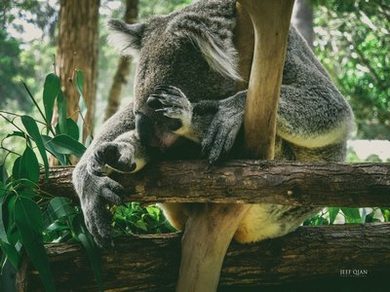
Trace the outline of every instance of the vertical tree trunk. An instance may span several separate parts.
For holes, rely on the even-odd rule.
[[[88,111],[85,117],[85,122],[83,132],[83,141],[88,135],[92,134],[96,95],[97,60],[98,52],[98,12],[100,4],[100,0],[85,0],[81,1],[71,0],[60,0],[60,7],[59,28],[57,58],[57,68],[61,81],[64,94],[67,99],[68,114],[75,122],[78,118],[79,112],[79,96],[75,88],[75,68],[80,70],[84,73],[83,94]]]
[[[111,88],[109,92],[108,103],[106,108],[104,120],[106,120],[110,117],[117,111],[120,104],[121,98],[122,87],[127,84],[128,80],[127,80],[130,70],[131,58],[123,56],[120,57],[116,72],[114,76],[113,81]],[[126,9],[124,19],[125,22],[131,24],[136,22],[138,15],[138,8],[139,0],[126,0]]]
[[[273,159],[276,128],[276,113],[282,77],[287,41],[287,37],[294,0],[240,0],[241,7],[237,10],[239,14],[237,32],[249,34],[245,36],[236,36],[236,43],[241,58],[243,53],[249,55],[240,61],[240,73],[250,74],[245,115],[245,140],[247,148],[254,158]],[[177,288],[176,292],[213,292],[217,290],[223,259],[229,244],[241,221],[251,206],[247,204],[207,204],[194,209],[189,215],[182,240],[182,254]],[[253,31],[247,17],[242,8],[246,10],[253,24]],[[250,38],[254,31],[254,48]],[[252,61],[251,68],[245,63]],[[253,48],[253,62],[251,56],[251,48]],[[241,88],[242,83],[236,85]]]
[[[314,36],[313,23],[313,8],[311,2],[308,0],[297,0],[293,10],[292,23],[297,29],[309,45],[311,47],[313,47]]]

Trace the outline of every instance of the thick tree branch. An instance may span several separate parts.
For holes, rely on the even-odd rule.
[[[163,162],[148,166],[138,174],[132,175],[121,175],[116,178],[129,188],[129,195],[125,197],[125,201],[160,202],[203,202],[226,203],[270,203],[292,205],[341,206],[357,207],[380,206],[390,206],[390,163],[337,164],[333,163],[324,164],[288,162],[274,162],[243,160],[237,160],[226,163],[222,166],[209,169],[206,161],[181,161]],[[72,167],[51,168],[49,182],[41,181],[41,189],[54,195],[75,198],[75,194],[71,181]]]
[[[305,282],[295,290],[300,291],[306,290],[309,281],[316,281],[313,291],[318,289],[321,280],[334,283],[335,287],[341,288],[340,281],[350,280],[354,283],[360,283],[358,278],[363,281],[378,284],[377,279],[386,275],[390,269],[390,237],[383,234],[390,234],[390,224],[347,225],[339,225],[315,227],[301,227],[295,232],[284,237],[249,245],[231,244],[224,262],[220,282],[220,288],[230,287],[234,292],[238,286],[244,288],[266,285],[288,284],[289,289],[282,291],[290,291],[294,283]],[[117,240],[115,249],[102,251],[103,280],[105,289],[122,289],[119,291],[174,291],[179,267],[179,258],[176,254],[180,248],[180,235],[161,235],[147,238],[126,238]],[[60,244],[52,244],[47,247],[58,291],[97,291],[96,284],[86,254],[78,245]],[[25,283],[30,291],[42,291],[41,282],[37,272],[28,264],[19,274],[20,285]],[[368,273],[356,277],[352,271]],[[339,273],[351,273],[342,275]]]

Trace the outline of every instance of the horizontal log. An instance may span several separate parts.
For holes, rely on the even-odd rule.
[[[301,227],[296,231],[286,236],[249,245],[230,244],[224,263],[220,283],[221,291],[228,287],[240,287],[244,288],[262,286],[288,284],[290,288],[305,282],[295,291],[302,291],[311,282],[315,283],[317,292],[320,281],[331,282],[340,289],[339,281],[350,280],[355,282],[360,279],[366,281],[373,280],[376,286],[381,277],[387,281],[390,268],[390,235],[390,223],[353,225],[338,225],[315,227]],[[180,238],[178,234],[165,234],[156,236],[127,238],[115,240],[116,246],[111,250],[101,250],[104,289],[119,291],[173,291],[179,268]],[[98,291],[86,255],[77,244],[50,244],[47,248],[54,277],[59,291]],[[27,291],[41,291],[42,289],[37,273],[30,265],[26,265],[19,275],[20,284],[28,287]]]
[[[343,164],[329,163],[323,164],[288,162],[278,162],[243,160],[234,160],[217,167],[209,167],[205,161],[177,161],[163,162],[149,165],[139,173],[131,175],[116,175],[115,179],[125,185],[128,190],[128,195],[123,199],[127,201],[156,202],[184,202],[245,203],[271,203],[289,205],[303,205],[353,207],[390,206],[390,163],[373,163]],[[74,198],[75,194],[71,181],[72,167],[62,167],[50,169],[50,179],[46,182],[42,180],[40,186],[42,191],[48,192],[54,195]]]

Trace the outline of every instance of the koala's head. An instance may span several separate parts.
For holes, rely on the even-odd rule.
[[[233,94],[235,90],[235,80],[239,79],[236,66],[237,58],[233,43],[233,31],[235,24],[235,1],[217,1],[210,1],[198,2],[181,10],[165,16],[160,16],[152,18],[146,22],[129,25],[117,20],[113,20],[109,22],[111,33],[109,37],[109,43],[118,49],[124,55],[132,55],[137,62],[135,89],[134,110],[136,114],[141,114],[151,119],[155,119],[153,111],[147,107],[146,100],[154,91],[156,87],[170,85],[180,88],[191,102],[207,99],[220,99],[225,98]],[[165,124],[162,120],[161,123],[157,123],[161,128],[156,132],[162,132],[169,129],[164,129]]]

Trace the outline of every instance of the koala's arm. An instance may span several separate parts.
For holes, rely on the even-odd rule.
[[[72,180],[76,191],[80,199],[86,225],[96,242],[100,245],[107,245],[110,240],[110,214],[106,207],[108,202],[117,204],[121,202],[120,195],[123,191],[122,187],[119,183],[104,175],[107,170],[107,164],[111,168],[124,172],[133,172],[139,169],[147,162],[148,158],[136,134],[135,127],[133,109],[131,104],[111,117],[103,126],[101,132],[97,135],[80,160],[73,171]]]
[[[298,146],[308,148],[319,148],[339,143],[345,142],[354,126],[353,114],[349,105],[329,80],[321,80],[319,76],[318,84],[306,87],[298,87],[282,84],[277,119],[277,135],[283,139]],[[204,151],[208,154],[210,163],[213,163],[229,152],[235,141],[238,132],[242,125],[247,91],[242,91],[229,98],[216,102],[217,106],[213,115],[207,110],[196,110],[198,105],[194,105],[193,126],[199,134]],[[204,107],[200,102],[200,109]]]

